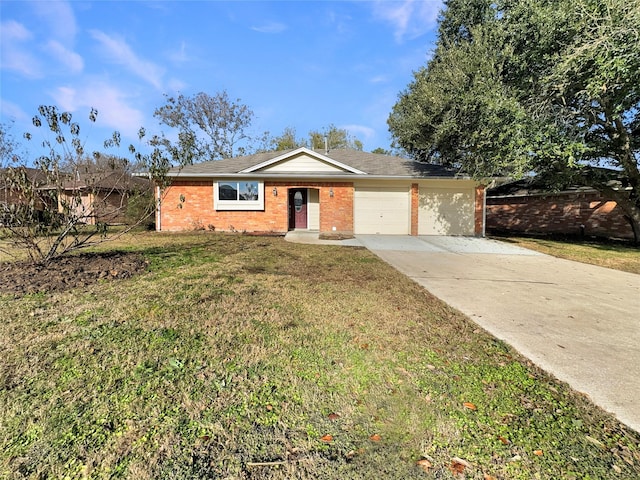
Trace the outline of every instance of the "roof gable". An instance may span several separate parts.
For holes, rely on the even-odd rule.
[[[365,178],[470,178],[456,170],[438,165],[421,163],[410,159],[349,149],[321,150],[316,151],[304,147],[285,151],[262,152],[250,155],[210,161],[174,168],[169,171],[168,176],[215,178],[228,177],[259,177],[263,178],[284,176],[288,177],[323,178],[356,177]]]
[[[338,173],[365,174],[365,172],[314,151],[302,147],[295,150],[279,155],[276,157],[245,169],[238,173],[264,172],[279,173]]]

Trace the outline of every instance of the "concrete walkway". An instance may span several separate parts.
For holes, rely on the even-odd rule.
[[[508,343],[539,366],[591,398],[593,402],[616,415],[619,420],[640,433],[640,276],[544,255],[504,243],[486,239],[453,237],[418,237],[364,236],[357,239],[381,258],[446,302],[464,313],[490,333]]]
[[[357,236],[357,241],[326,241],[331,244],[362,245],[446,302],[464,313],[490,333],[508,343],[539,366],[586,395],[595,403],[635,430],[640,432],[640,276],[595,266],[559,259],[493,240],[463,237],[372,236]]]

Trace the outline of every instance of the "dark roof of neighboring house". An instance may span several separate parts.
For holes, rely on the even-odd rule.
[[[396,177],[442,177],[447,178],[464,176],[458,170],[445,167],[440,165],[428,164],[404,158],[349,149],[335,149],[326,153],[323,149],[314,151],[320,158],[324,157],[348,166],[372,176]],[[282,157],[302,149],[292,149],[290,150],[265,152],[252,155],[235,157],[227,159],[204,162],[179,168],[173,168],[169,174],[185,176],[194,175],[198,176],[239,174],[245,170],[277,158]],[[332,172],[318,172],[322,175],[331,176]],[[336,172],[335,175],[348,174],[350,172]],[[281,175],[287,175],[284,171]]]
[[[68,190],[80,190],[85,189],[122,191],[141,190],[149,189],[151,185],[149,180],[145,178],[132,176],[131,174],[116,171],[108,174],[100,173],[87,173],[71,175],[69,180],[63,184],[63,189]]]
[[[561,190],[553,190],[545,184],[535,177],[528,177],[520,180],[510,182],[494,187],[487,189],[487,197],[512,196],[518,196],[537,195],[555,193]],[[587,190],[593,190],[588,187],[579,187],[575,186],[562,189],[562,191],[570,190],[577,191],[578,189]]]
[[[28,180],[33,183],[37,185],[44,184],[47,180],[47,176],[45,172],[40,169],[22,166],[17,166],[15,167],[9,167],[4,169],[0,169],[0,177],[3,177],[2,173],[3,173],[10,169],[16,170],[20,170],[24,171]],[[0,188],[4,188],[4,185],[0,185]]]
[[[616,189],[620,188],[624,189],[627,185],[627,181],[620,171],[610,169],[595,167],[590,167],[582,171],[580,175],[573,177],[577,182],[570,183],[567,179],[564,184],[558,185],[552,187],[544,178],[537,176],[533,176],[514,181],[509,182],[487,189],[487,197],[518,196],[528,196],[547,195],[560,193],[591,192],[596,190],[588,184],[588,179],[598,178],[600,182],[602,182]],[[579,181],[585,181],[581,185]]]

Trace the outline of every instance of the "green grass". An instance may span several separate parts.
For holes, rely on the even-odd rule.
[[[103,247],[141,251],[150,262],[149,271],[137,277],[62,293],[0,298],[0,478],[17,478],[327,478],[456,478],[451,461],[458,456],[470,464],[463,473],[470,479],[496,478],[515,479],[549,478],[578,479],[637,478],[640,474],[640,438],[581,396],[543,372],[364,249],[286,243],[282,239],[214,234],[164,235],[149,233]],[[424,457],[433,464],[428,473],[415,463]]]
[[[609,242],[567,241],[544,238],[518,237],[495,237],[499,240],[511,243],[543,253],[561,258],[623,271],[640,274],[640,247],[626,244]]]

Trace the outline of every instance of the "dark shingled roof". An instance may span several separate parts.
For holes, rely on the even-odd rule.
[[[436,165],[423,163],[399,157],[372,153],[349,149],[334,149],[327,153],[323,150],[315,150],[316,153],[361,171],[369,175],[391,177],[441,177],[448,178],[461,176],[458,170]],[[235,174],[254,166],[295,151],[295,150],[278,151],[266,152],[220,160],[204,162],[184,167],[181,169],[175,168],[171,170],[171,174],[179,174],[183,176],[196,175],[200,176],[222,174]],[[348,172],[336,172],[338,174],[359,176]],[[326,172],[318,172],[319,175],[328,176],[333,174]]]
[[[145,178],[135,177],[129,174],[120,172],[113,172],[108,174],[100,173],[87,173],[79,174],[73,179],[71,179],[63,184],[64,190],[80,190],[85,189],[104,190],[127,191],[138,190],[143,191],[149,189],[151,185],[149,180]]]
[[[5,177],[7,173],[11,170],[24,171],[27,179],[32,183],[36,185],[40,185],[46,182],[47,176],[45,172],[40,169],[27,167],[23,166],[16,166],[3,169],[0,169],[0,179],[2,180],[0,183],[4,183]]]

